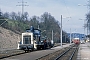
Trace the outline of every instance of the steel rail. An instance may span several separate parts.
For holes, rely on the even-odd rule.
[[[78,50],[77,46],[76,48],[73,52],[69,59],[69,60],[73,60],[72,59],[76,51],[77,50]]]
[[[69,51],[70,51],[71,48],[69,48],[69,49],[60,55],[56,58],[53,60],[57,60]]]
[[[57,60],[67,53],[69,52],[67,51],[70,51],[75,45],[74,46],[70,48],[66,51],[64,52],[54,59],[55,60]],[[73,60],[72,59],[74,55],[74,52],[75,54],[77,47],[73,52],[69,59],[69,60]]]

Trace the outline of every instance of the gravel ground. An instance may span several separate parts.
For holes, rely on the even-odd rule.
[[[63,48],[60,50],[55,52],[42,57],[37,59],[38,60],[53,60],[63,52],[70,47],[65,47],[67,48]]]
[[[0,51],[0,59],[8,57],[17,55],[25,53],[23,50],[20,50],[14,49],[12,50],[8,50]]]
[[[69,49],[71,46],[63,48],[60,50],[55,52],[42,57],[37,59],[38,60],[54,60],[54,59],[65,51]],[[68,57],[72,55],[70,53],[73,53],[71,51],[70,52],[69,54],[66,55],[65,53],[63,60],[66,60]],[[73,60],[76,60],[77,56],[77,52],[76,52],[74,57]],[[74,48],[71,49],[74,50]],[[60,60],[62,60],[61,58]],[[65,58],[66,58],[66,59],[65,59]]]

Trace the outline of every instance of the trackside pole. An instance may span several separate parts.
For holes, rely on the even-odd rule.
[[[61,41],[61,47],[63,47],[62,44],[62,14],[61,16],[61,33],[60,31],[61,35],[60,34]]]

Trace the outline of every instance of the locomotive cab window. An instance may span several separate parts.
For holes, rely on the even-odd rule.
[[[24,44],[31,44],[31,36],[30,35],[28,36],[23,36]]]

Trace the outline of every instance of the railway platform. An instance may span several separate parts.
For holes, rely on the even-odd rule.
[[[77,60],[90,60],[90,42],[88,42],[84,44],[80,44],[78,52]]]

